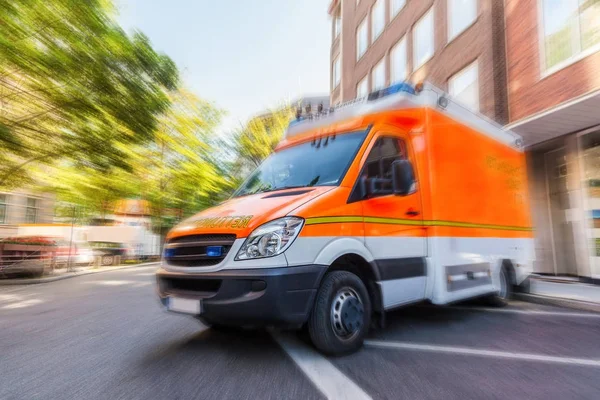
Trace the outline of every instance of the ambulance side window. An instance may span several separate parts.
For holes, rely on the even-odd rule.
[[[381,191],[380,196],[392,193],[392,185],[391,181],[392,175],[392,163],[397,160],[402,160],[407,159],[406,145],[400,138],[394,137],[381,137],[376,142],[367,158],[363,174],[366,174],[367,179],[374,179],[378,181],[377,188]]]

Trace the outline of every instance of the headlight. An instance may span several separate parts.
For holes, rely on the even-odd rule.
[[[303,226],[304,220],[298,217],[285,217],[267,223],[257,228],[251,233],[242,246],[236,256],[235,260],[244,260],[269,257],[283,253],[292,243],[299,233]]]

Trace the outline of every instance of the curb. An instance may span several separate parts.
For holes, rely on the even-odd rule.
[[[596,303],[563,298],[552,297],[527,293],[514,293],[513,298],[517,300],[539,304],[544,305],[548,305],[574,309],[593,312],[600,313],[600,304]]]
[[[53,276],[42,278],[16,279],[0,279],[0,286],[22,285],[39,284],[46,283],[79,277],[81,276],[95,274],[120,270],[136,268],[161,264],[158,260],[157,262],[144,263],[140,264],[123,266],[115,267],[111,269],[101,270],[90,270],[57,276]]]

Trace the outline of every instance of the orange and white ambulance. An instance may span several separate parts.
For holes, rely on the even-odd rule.
[[[528,200],[525,158],[519,137],[478,114],[472,113],[429,84],[417,85],[399,84],[379,91],[333,112],[322,112],[293,121],[279,146],[227,201],[185,220],[168,234],[161,267],[157,272],[158,292],[167,310],[191,314],[208,324],[242,326],[281,325],[294,328],[306,327],[315,346],[325,353],[336,354],[358,349],[373,322],[383,322],[386,311],[423,300],[441,305],[476,297],[485,297],[498,305],[510,296],[512,290],[526,281],[533,259],[533,237]]]

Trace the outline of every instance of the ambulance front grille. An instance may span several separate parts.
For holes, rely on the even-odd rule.
[[[169,240],[165,245],[165,260],[169,265],[185,267],[196,267],[211,266],[219,264],[225,257],[231,248],[236,238],[234,234],[207,234],[205,235],[193,235],[174,238]],[[217,248],[220,248],[220,255],[211,255],[207,254],[207,247],[211,247],[213,251]]]

